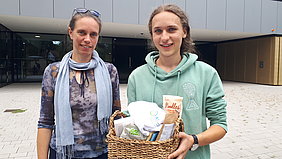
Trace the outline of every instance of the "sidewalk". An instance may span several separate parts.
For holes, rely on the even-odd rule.
[[[212,155],[212,159],[282,159],[282,86],[273,86],[234,82],[224,82],[224,87],[228,104],[227,110],[228,112],[228,126],[229,130],[226,136],[220,141],[211,144]],[[40,92],[41,83],[24,83],[18,84],[16,83],[0,88],[0,159],[36,159],[36,145],[37,123],[39,114]],[[126,85],[121,85],[121,95],[122,105],[126,107]],[[8,109],[22,109],[27,111],[18,113],[3,112]]]

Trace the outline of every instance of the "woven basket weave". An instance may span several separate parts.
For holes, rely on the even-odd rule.
[[[140,159],[162,159],[167,158],[167,156],[173,152],[178,148],[179,144],[180,141],[178,137],[177,137],[180,131],[183,131],[184,127],[183,123],[181,119],[178,119],[175,124],[176,124],[172,138],[162,141],[150,141],[131,139],[126,139],[118,137],[116,135],[114,128],[114,119],[117,115],[125,117],[123,113],[119,111],[115,111],[115,112],[110,118],[109,129],[109,133],[107,134],[108,150],[108,158],[111,159],[123,159],[127,158],[127,159],[131,158]]]

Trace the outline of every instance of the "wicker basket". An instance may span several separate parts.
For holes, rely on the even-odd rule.
[[[169,139],[162,141],[150,141],[131,139],[126,139],[118,137],[116,135],[114,128],[114,119],[117,115],[125,117],[123,113],[119,111],[115,111],[115,112],[110,118],[109,129],[109,133],[107,134],[108,150],[108,158],[111,159],[123,159],[127,158],[146,159],[162,159],[167,158],[168,155],[175,151],[178,147],[180,142],[178,137],[177,137],[179,132],[184,130],[183,123],[181,119],[178,119],[176,122],[175,131],[174,129],[173,137]]]

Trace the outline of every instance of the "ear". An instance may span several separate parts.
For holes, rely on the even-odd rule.
[[[185,30],[183,30],[184,33],[182,38],[184,38],[182,39],[186,38],[187,34],[187,31]]]
[[[74,39],[72,37],[72,35],[73,32],[70,27],[68,27],[68,32],[70,39]]]

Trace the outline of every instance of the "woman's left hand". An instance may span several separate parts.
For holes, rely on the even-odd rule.
[[[192,136],[190,135],[185,134],[187,133],[181,132],[179,133],[180,143],[180,144],[177,150],[168,156],[168,159],[184,159],[187,153],[192,146],[194,142],[194,140]]]

